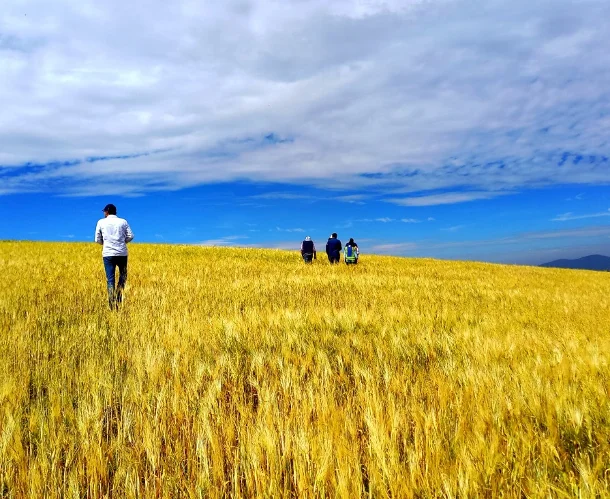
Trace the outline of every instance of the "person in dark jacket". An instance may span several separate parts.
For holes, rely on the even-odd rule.
[[[305,263],[312,263],[312,259],[317,259],[317,255],[315,245],[310,236],[307,236],[301,244],[301,254],[303,259]]]
[[[329,261],[331,264],[340,262],[340,258],[342,247],[341,241],[337,239],[337,234],[333,233],[327,242],[326,247],[326,251]]]

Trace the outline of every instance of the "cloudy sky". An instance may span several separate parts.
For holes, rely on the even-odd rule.
[[[500,0],[270,0],[176,1],[4,0],[0,12],[0,175],[0,239],[90,240],[102,206],[114,201],[140,241],[296,248],[306,234],[322,245],[331,230],[356,239],[365,252],[524,263],[610,252],[610,5],[607,0]]]

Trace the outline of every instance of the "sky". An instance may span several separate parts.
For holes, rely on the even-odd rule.
[[[531,264],[598,253],[610,255],[610,3],[606,0],[501,0],[270,0],[176,1],[3,0],[0,15],[0,239],[71,241],[90,241],[103,206],[111,201],[129,222],[139,242],[296,249],[308,234],[321,250],[331,231],[345,241],[352,236],[366,253]]]

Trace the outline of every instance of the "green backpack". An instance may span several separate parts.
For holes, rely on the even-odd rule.
[[[344,258],[346,263],[356,263],[358,257],[356,248],[350,245],[344,247]]]

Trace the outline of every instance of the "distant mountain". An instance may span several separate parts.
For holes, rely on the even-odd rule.
[[[590,255],[577,259],[562,259],[539,265],[542,267],[565,268],[570,269],[597,270],[602,271],[610,271],[610,257],[599,255]]]

